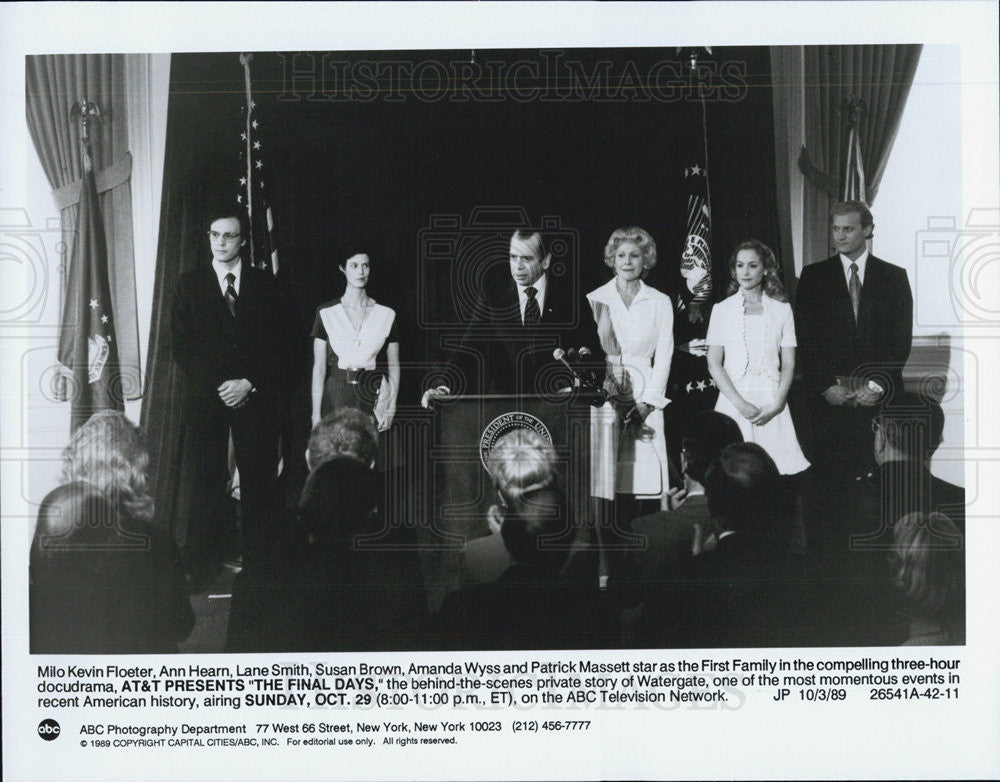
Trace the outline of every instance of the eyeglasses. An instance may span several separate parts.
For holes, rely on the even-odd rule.
[[[218,231],[207,231],[211,241],[221,241],[227,244],[231,243],[240,239],[241,234],[228,232],[224,233],[219,233]]]

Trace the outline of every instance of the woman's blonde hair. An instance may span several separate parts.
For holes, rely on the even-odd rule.
[[[787,301],[788,298],[783,285],[778,275],[778,265],[776,257],[772,249],[759,240],[751,239],[738,244],[731,255],[729,265],[730,273],[729,294],[735,293],[740,289],[735,277],[735,268],[738,254],[742,251],[749,250],[756,252],[764,268],[764,277],[761,284],[764,292],[772,299],[779,301]]]
[[[496,441],[487,461],[487,465],[496,489],[508,505],[520,502],[525,495],[558,483],[555,450],[539,433],[526,429],[518,429],[504,435]]]
[[[894,540],[889,556],[894,585],[903,598],[909,611],[917,617],[950,624],[955,621],[962,603],[962,559],[964,552],[961,534],[953,522],[944,514],[913,512],[899,519],[894,526]]]
[[[147,474],[149,458],[142,431],[119,411],[101,411],[96,413],[74,433],[62,454],[63,466],[62,476],[64,482],[85,481],[100,490],[114,507],[123,507],[134,519],[147,522],[152,520],[154,508],[153,499],[148,489]]]
[[[633,242],[641,252],[642,269],[641,276],[644,279],[657,262],[656,244],[651,235],[640,227],[633,226],[617,229],[613,232],[606,245],[604,253],[604,260],[606,265],[614,269],[614,256],[620,244],[627,242]]]

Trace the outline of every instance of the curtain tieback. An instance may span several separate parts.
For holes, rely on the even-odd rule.
[[[131,175],[132,163],[132,155],[127,150],[117,162],[95,174],[96,188],[99,193],[110,190],[128,181]],[[82,179],[78,179],[63,186],[53,191],[58,208],[61,210],[79,203],[82,186]]]
[[[799,170],[812,185],[823,191],[832,198],[839,199],[841,190],[841,182],[838,177],[825,173],[815,166],[806,147],[803,145],[797,162]]]

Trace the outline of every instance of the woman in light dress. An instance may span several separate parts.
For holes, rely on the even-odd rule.
[[[669,485],[663,410],[669,402],[665,395],[673,350],[673,312],[671,302],[665,294],[645,284],[643,280],[656,262],[656,246],[651,236],[639,227],[628,227],[614,230],[605,248],[604,261],[615,273],[611,280],[587,295],[594,317],[601,346],[607,357],[607,389],[618,399],[592,411],[591,444],[591,493],[593,497],[614,501],[616,495],[630,495],[640,500],[654,500],[667,509]]]
[[[372,267],[367,252],[351,252],[339,268],[346,281],[344,295],[317,308],[312,334],[314,341],[314,361],[312,377],[312,426],[325,415],[341,407],[353,407],[373,415],[380,431],[388,431],[394,418],[400,377],[399,352],[395,312],[390,308],[377,303],[368,294],[366,289]]]
[[[757,239],[739,244],[730,259],[731,282],[729,292],[733,294],[713,308],[706,338],[709,371],[720,392],[715,409],[734,419],[740,427],[745,441],[757,443],[767,451],[783,475],[798,474],[810,466],[799,445],[786,400],[793,379],[796,341],[792,310],[777,274],[777,264],[773,251]]]

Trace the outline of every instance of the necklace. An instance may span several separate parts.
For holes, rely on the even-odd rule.
[[[351,308],[362,307],[362,312],[359,324],[355,327],[350,317],[346,318],[354,331],[354,337],[353,344],[356,346],[362,346],[360,335],[370,309],[370,300],[366,295],[362,303],[354,305],[344,305],[345,309],[349,307]]]

